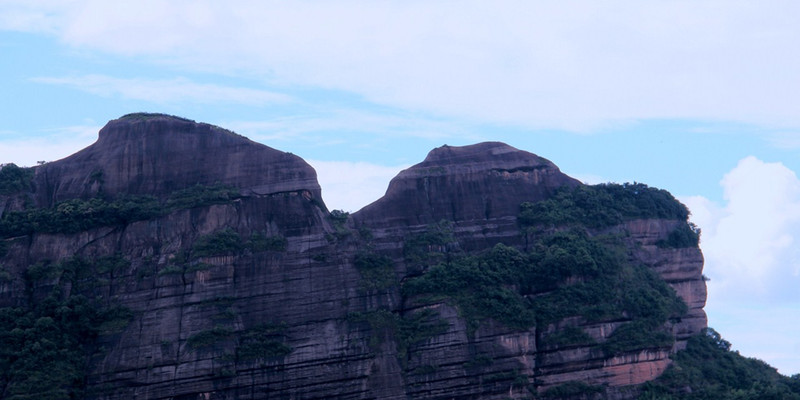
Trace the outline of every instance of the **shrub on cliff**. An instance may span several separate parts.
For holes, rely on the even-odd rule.
[[[197,257],[203,257],[229,255],[233,255],[239,253],[245,247],[239,234],[231,228],[227,228],[223,230],[199,237],[195,242],[192,248],[192,256]]]
[[[520,225],[525,228],[540,226],[557,226],[578,224],[593,228],[602,228],[616,225],[630,219],[651,218],[686,220],[689,215],[688,209],[665,190],[653,188],[641,183],[585,185],[562,189],[549,199],[533,203],[523,203],[518,218]]]
[[[1,165],[0,168],[0,194],[5,194],[5,195],[17,193],[25,190],[30,189],[31,182],[34,172],[32,168],[21,168],[12,163]]]
[[[683,248],[698,247],[700,238],[700,230],[694,223],[686,223],[684,224],[680,224],[672,231],[671,231],[666,239],[658,241],[657,245],[662,248]]]
[[[0,307],[0,395],[5,399],[60,399],[83,398],[87,365],[95,338],[99,335],[114,334],[129,323],[134,314],[129,309],[98,299],[96,289],[104,284],[105,277],[112,276],[115,269],[123,268],[128,263],[119,256],[107,256],[95,262],[77,258],[71,258],[58,263],[41,263],[38,273],[29,270],[25,277],[27,287],[36,287],[41,279],[58,278],[57,284],[44,298],[31,296],[25,305],[17,307]]]
[[[102,198],[80,199],[72,199],[61,202],[50,208],[40,208],[18,211],[6,212],[0,220],[0,237],[12,237],[41,232],[46,233],[75,233],[104,226],[124,225],[133,222],[154,218],[176,210],[210,205],[227,203],[239,197],[239,193],[236,189],[222,185],[203,186],[197,185],[186,189],[176,191],[163,203],[153,196],[124,196],[110,202]]]
[[[200,184],[174,192],[171,194],[166,202],[166,208],[170,210],[186,209],[191,208],[216,204],[223,204],[240,197],[239,190],[222,184],[208,185],[198,185]]]
[[[579,230],[546,235],[538,239],[530,253],[523,253],[514,248],[499,244],[485,254],[474,256],[465,256],[430,267],[426,273],[405,282],[402,289],[406,296],[415,297],[422,302],[451,298],[474,329],[481,320],[490,318],[514,328],[525,329],[538,324],[549,324],[571,316],[581,316],[590,321],[629,318],[639,322],[647,328],[635,339],[645,347],[669,347],[659,327],[671,317],[677,317],[687,312],[687,307],[669,286],[647,267],[629,262],[621,244],[613,239],[591,237]],[[611,355],[633,349],[625,343],[629,335],[621,333],[610,338],[607,353]]]

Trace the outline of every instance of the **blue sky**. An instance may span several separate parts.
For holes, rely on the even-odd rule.
[[[328,207],[354,211],[379,197],[397,171],[422,160],[431,148],[497,139],[552,160],[565,172],[588,183],[638,181],[669,190],[688,205],[704,232],[702,242],[709,281],[709,322],[746,355],[765,359],[786,374],[800,373],[800,296],[796,289],[800,281],[800,182],[794,172],[800,171],[800,28],[795,20],[800,4],[792,1],[608,1],[537,2],[533,1],[295,1],[45,1],[0,0],[0,161],[28,165],[62,158],[93,142],[100,127],[109,120],[134,111],[163,112],[223,126],[272,147],[300,155],[317,168]]]

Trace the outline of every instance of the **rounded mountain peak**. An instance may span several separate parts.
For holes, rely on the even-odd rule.
[[[502,142],[482,142],[477,144],[462,146],[454,146],[444,145],[430,151],[423,163],[462,163],[465,161],[494,158],[499,155],[520,155],[522,158],[539,157],[529,153],[522,151]]]
[[[401,172],[391,181],[384,197],[354,214],[360,221],[374,221],[383,220],[387,223],[403,223],[408,225],[427,224],[437,222],[443,219],[455,221],[498,218],[517,215],[521,202],[536,201],[549,197],[560,187],[580,185],[578,181],[564,174],[549,160],[500,142],[486,142],[465,146],[442,146],[431,151],[424,161]]]
[[[231,131],[212,125],[164,114],[134,113],[111,121],[100,130],[98,140],[88,147],[64,159],[46,164],[37,169],[37,204],[50,205],[62,200],[79,197],[137,195],[165,196],[174,191],[197,185],[228,185],[239,189],[244,193],[265,194],[304,191],[320,201],[320,189],[314,169],[301,158],[252,141]]]

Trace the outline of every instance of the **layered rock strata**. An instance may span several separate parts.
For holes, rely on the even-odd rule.
[[[323,203],[314,170],[300,158],[260,145],[223,129],[166,115],[136,114],[109,122],[93,145],[72,156],[36,168],[30,193],[4,196],[5,213],[22,208],[21,196],[31,196],[38,207],[50,207],[65,199],[146,195],[164,199],[175,191],[198,185],[228,185],[240,193],[233,201],[175,210],[144,220],[72,233],[38,233],[5,239],[8,249],[2,265],[14,278],[0,283],[1,306],[24,305],[58,284],[58,277],[34,282],[25,281],[26,270],[37,262],[119,255],[130,264],[103,277],[102,295],[132,310],[133,318],[122,330],[99,337],[88,362],[87,399],[408,399],[478,399],[531,398],[561,384],[576,381],[603,388],[604,397],[625,398],[635,394],[635,386],[659,376],[670,363],[669,355],[706,326],[702,256],[698,248],[669,249],[657,246],[681,221],[651,219],[629,221],[611,230],[626,233],[633,260],[654,269],[690,307],[685,317],[669,324],[676,340],[672,348],[642,349],[607,358],[596,345],[544,346],[538,341],[568,327],[579,327],[600,344],[624,321],[587,322],[577,317],[521,331],[488,319],[472,329],[451,301],[432,302],[420,308],[405,297],[399,287],[412,273],[404,256],[404,240],[443,220],[451,222],[455,245],[462,252],[479,252],[500,243],[521,248],[525,245],[517,220],[520,203],[547,199],[561,187],[581,185],[545,159],[500,143],[434,149],[425,161],[398,174],[384,197],[351,216],[332,218]],[[197,243],[226,229],[248,243],[258,237],[283,238],[282,246],[248,247],[222,254],[200,254]],[[443,325],[419,342],[405,343],[398,337],[397,320],[427,310]],[[366,253],[383,255],[391,266],[391,283],[369,286],[357,257]],[[249,357],[243,350],[255,342],[271,350]],[[199,342],[204,335],[213,337],[211,343]]]

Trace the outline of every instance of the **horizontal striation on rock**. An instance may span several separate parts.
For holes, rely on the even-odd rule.
[[[601,347],[630,317],[592,321],[576,316],[526,328],[510,327],[491,318],[471,322],[451,297],[420,300],[403,292],[404,284],[428,271],[410,260],[406,243],[446,220],[451,237],[424,250],[435,259],[486,252],[501,243],[525,251],[529,244],[517,218],[521,203],[546,200],[562,189],[581,186],[548,160],[501,143],[435,148],[424,161],[400,173],[390,184],[385,197],[348,217],[336,219],[325,208],[315,171],[299,157],[261,145],[221,128],[158,114],[134,114],[109,122],[93,145],[69,157],[35,168],[31,196],[38,207],[50,207],[65,199],[146,195],[165,201],[173,192],[199,185],[223,185],[238,189],[237,197],[218,203],[168,209],[145,219],[69,233],[37,232],[4,239],[8,248],[2,264],[12,278],[0,281],[0,303],[5,306],[30,304],[57,287],[73,288],[64,275],[28,282],[25,275],[33,264],[80,258],[122,257],[128,264],[103,275],[89,293],[130,309],[133,316],[123,328],[101,334],[90,348],[86,394],[87,399],[408,399],[487,399],[528,398],[575,380],[602,387],[611,398],[630,398],[636,392],[625,390],[659,376],[670,363],[669,355],[685,346],[686,339],[706,327],[702,253],[696,247],[670,248],[659,245],[682,221],[653,218],[632,219],[608,228],[586,230],[590,235],[623,237],[628,259],[655,271],[689,307],[685,316],[662,326],[676,338],[672,346],[636,349],[609,356]],[[580,330],[588,341],[554,345],[553,336]],[[235,243],[219,252],[200,247],[222,233]],[[4,196],[7,212],[19,208],[18,196]],[[358,263],[365,257],[380,265],[364,267]],[[423,335],[406,327],[421,323]]]

